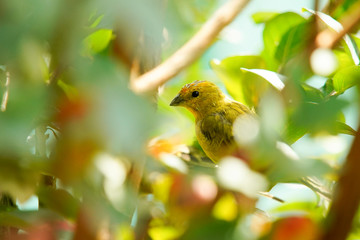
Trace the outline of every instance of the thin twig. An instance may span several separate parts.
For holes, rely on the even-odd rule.
[[[330,190],[328,189],[323,185],[316,181],[311,177],[305,177],[300,179],[300,182],[324,198],[328,201],[330,201],[332,198],[332,194]]]
[[[7,70],[6,75],[5,90],[2,101],[1,106],[1,111],[4,112],[5,112],[7,105],[9,95],[9,91],[10,77],[10,71],[9,73]]]
[[[135,92],[140,93],[148,92],[154,90],[175,76],[201,56],[206,49],[211,45],[216,37],[224,27],[231,23],[234,19],[246,5],[251,0],[230,0],[214,13],[214,14],[192,38],[176,52],[164,62],[152,70],[141,76],[136,80],[131,82],[131,87]]]
[[[259,195],[262,196],[272,199],[281,203],[285,203],[285,200],[282,199],[273,195],[268,192],[258,192]]]

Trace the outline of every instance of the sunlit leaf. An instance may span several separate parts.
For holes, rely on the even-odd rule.
[[[238,209],[235,198],[232,194],[228,193],[228,194],[223,195],[216,203],[213,208],[212,213],[213,216],[218,219],[228,221],[233,221],[238,215]]]
[[[274,12],[257,12],[252,15],[252,17],[254,22],[258,24],[260,23],[264,23],[268,21],[280,13]]]
[[[268,70],[260,69],[252,69],[240,68],[245,71],[251,72],[258,75],[262,77],[266,80],[279,91],[283,89],[285,85],[284,84],[286,77],[280,74]]]
[[[96,53],[103,51],[108,45],[112,39],[113,37],[113,31],[109,29],[101,29],[96,31],[90,35],[85,39],[85,52]]]
[[[182,232],[177,228],[170,226],[160,226],[158,227],[153,227],[149,229],[149,236],[153,239],[160,240],[177,239],[181,236]]]
[[[309,212],[310,213],[317,211],[320,213],[319,211],[324,210],[319,208],[318,209],[317,202],[308,201],[306,202],[290,202],[288,203],[286,202],[279,206],[271,210],[272,213],[279,213],[288,214],[295,211]]]
[[[336,49],[332,51],[335,54],[337,61],[339,65],[338,69],[341,69],[347,67],[355,65],[350,55],[348,54],[343,50],[338,50]]]
[[[360,77],[360,66],[352,66],[340,70],[334,75],[333,80],[334,90],[339,94],[343,93],[345,91],[355,85],[359,83]]]

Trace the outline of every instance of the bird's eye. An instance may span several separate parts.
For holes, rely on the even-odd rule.
[[[199,96],[199,92],[198,91],[194,91],[193,93],[192,91],[192,97],[198,97]]]

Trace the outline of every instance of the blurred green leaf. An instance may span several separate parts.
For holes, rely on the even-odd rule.
[[[260,56],[235,56],[226,58],[221,61],[216,60],[212,60],[210,64],[212,68],[220,79],[224,82],[226,88],[229,93],[234,99],[243,103],[251,108],[257,106],[259,102],[259,99],[265,91],[269,85],[269,84],[264,78],[252,73],[241,70],[241,68],[257,69],[261,69],[265,68],[265,63]]]
[[[18,216],[17,216],[10,212],[1,212],[0,215],[0,224],[2,227],[7,226],[12,227],[25,228],[31,226],[31,224],[27,221]]]
[[[269,70],[275,70],[276,72],[279,63],[275,59],[275,54],[280,43],[285,33],[286,33],[295,26],[296,26],[305,21],[305,19],[299,15],[291,12],[286,12],[288,13],[283,13],[276,16],[266,23],[263,33],[264,47],[263,54],[269,67]]]
[[[150,103],[143,98],[135,94],[125,87],[123,86],[109,84],[102,88],[98,89],[96,97],[97,101],[92,110],[90,116],[92,127],[99,137],[98,141],[103,143],[109,151],[119,154],[123,154],[134,157],[136,159],[145,154],[145,142],[148,138],[155,125],[155,121],[156,117],[154,108]]]
[[[93,19],[92,25],[91,23],[90,28],[94,28],[97,27],[103,18],[104,16],[104,14],[101,15],[96,17],[95,13],[94,15],[89,18],[89,21],[92,21]]]
[[[286,215],[286,212],[303,211],[310,213],[316,210],[321,211],[324,209],[319,209],[316,202],[294,202],[286,203],[286,202],[281,205],[271,210],[272,213],[285,213]]]
[[[281,63],[285,63],[297,54],[303,51],[307,46],[308,42],[311,38],[311,33],[313,26],[308,22],[300,22],[300,23],[291,27],[287,32],[283,34],[277,48],[275,52],[275,56],[277,60]]]
[[[336,123],[338,116],[341,112],[340,112],[348,103],[342,100],[332,98],[328,101],[319,103],[315,103],[307,102],[301,104],[292,117],[296,124],[306,128],[311,132],[324,131],[329,131],[333,133],[336,128]]]
[[[1,191],[7,193],[12,197],[19,200],[21,202],[28,200],[35,192],[40,179],[40,173],[31,169],[27,168],[20,167],[19,160],[14,158],[10,159],[3,158],[5,157],[0,155],[0,187]]]
[[[302,83],[301,86],[301,90],[303,91],[305,99],[305,101],[310,102],[314,102],[319,103],[319,102],[323,101],[324,97],[323,93],[318,89],[311,86],[305,83]]]
[[[70,85],[65,83],[64,81],[60,80],[58,80],[57,83],[58,86],[63,90],[66,95],[70,100],[74,100],[79,94],[76,88]]]
[[[290,145],[294,143],[306,134],[308,131],[309,130],[299,124],[298,124],[294,121],[290,119],[286,124],[283,131],[281,135],[282,140],[288,144]]]
[[[263,23],[267,22],[280,13],[276,12],[257,12],[252,15],[252,17],[254,22],[258,24],[261,23]]]
[[[28,84],[22,81],[22,79],[11,78],[10,92],[6,112],[0,112],[0,150],[5,156],[8,152],[13,153],[20,154],[28,151],[28,147],[26,143],[26,139],[33,129],[34,127],[34,123],[40,119],[46,118],[47,112],[45,112],[48,103],[47,98],[47,92],[45,92],[45,86],[41,84]]]
[[[338,71],[334,76],[333,79],[334,90],[339,94],[341,94],[346,91],[346,90],[359,83],[360,79],[360,66],[350,66],[352,67],[347,67]]]
[[[346,67],[353,66],[354,64],[354,63],[350,55],[343,50],[337,49],[333,50],[333,52],[335,55],[338,62],[338,69],[340,70]]]
[[[231,222],[219,220],[209,217],[207,217],[202,219],[198,219],[191,222],[187,231],[180,239],[193,240],[205,239],[209,240],[213,240],[226,239],[230,237],[236,226],[236,222]]]
[[[180,235],[181,237],[182,232],[177,228],[169,226],[162,226],[158,227],[151,227],[149,230],[149,236],[153,239],[160,240],[179,239]]]
[[[334,18],[337,19],[341,18],[353,5],[354,4],[358,2],[358,0],[345,0],[340,3],[342,4],[337,4],[337,8],[336,9],[333,13]]]
[[[328,78],[323,86],[322,85],[321,91],[323,92],[324,96],[327,96],[333,93],[334,90],[333,79],[329,78],[329,80]]]
[[[0,212],[0,225],[3,226],[7,226],[19,228],[25,230],[32,226],[34,226],[37,224],[42,222],[42,221],[51,219],[53,221],[59,221],[63,220],[59,215],[50,210],[46,209],[40,209],[36,211],[26,211],[16,210],[8,212]]]
[[[94,53],[98,53],[102,51],[108,46],[110,42],[113,38],[113,31],[109,29],[99,29],[90,35],[84,40],[85,42],[85,48],[84,52],[88,52],[94,54]]]
[[[67,218],[75,220],[77,216],[79,207],[81,202],[74,198],[71,194],[66,191],[62,189],[54,189],[49,187],[45,187],[40,189],[37,195],[38,195],[40,203],[47,208],[52,210],[58,213]]]
[[[344,134],[351,135],[355,136],[356,135],[356,131],[348,125],[345,123],[338,121],[336,121],[336,133],[340,133]]]
[[[299,179],[306,176],[313,176],[321,178],[323,176],[327,174],[334,173],[333,168],[328,164],[323,161],[316,159],[302,159],[298,160],[290,159],[287,155],[286,157],[286,152],[282,151],[277,154],[277,158],[275,158],[266,174],[270,182],[274,184],[281,182],[298,182]],[[268,153],[268,157],[276,157],[275,153],[273,156]]]

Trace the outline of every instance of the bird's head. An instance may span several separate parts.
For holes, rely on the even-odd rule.
[[[178,94],[172,101],[169,106],[181,106],[186,108],[191,111],[194,115],[196,117],[202,114],[205,114],[222,104],[225,98],[225,96],[219,88],[214,84],[210,82],[206,81],[194,81],[193,83],[187,84],[182,88]]]

